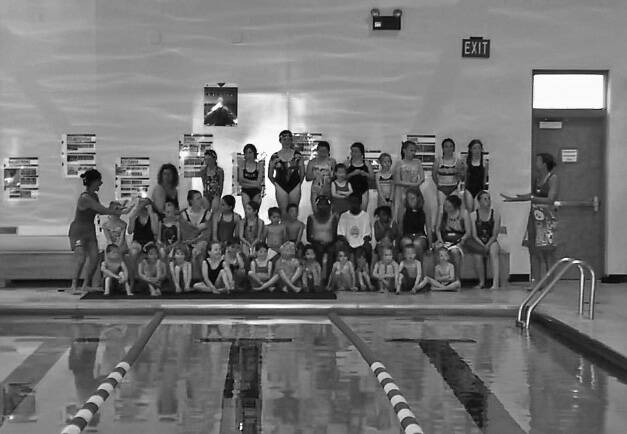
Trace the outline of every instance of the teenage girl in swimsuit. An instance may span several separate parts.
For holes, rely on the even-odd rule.
[[[393,219],[399,221],[404,211],[406,198],[406,193],[409,188],[420,188],[425,178],[421,160],[415,158],[416,150],[416,144],[412,141],[406,141],[402,143],[401,152],[402,159],[396,164],[393,170],[394,176],[394,181],[396,188],[396,205],[393,210]]]
[[[201,170],[201,176],[205,198],[209,204],[209,208],[214,212],[218,210],[223,190],[224,178],[224,172],[222,168],[217,165],[217,154],[214,150],[210,149],[205,151],[204,158],[204,164]]]
[[[446,197],[457,192],[460,184],[463,179],[464,168],[463,163],[455,154],[455,142],[450,138],[446,138],[441,142],[442,151],[442,155],[435,157],[432,174],[433,180],[437,187],[438,193],[438,208],[441,208]]]
[[[463,254],[463,247],[466,242],[471,236],[471,227],[470,218],[468,214],[462,207],[462,201],[458,196],[452,195],[447,197],[444,203],[443,208],[437,221],[436,233],[437,241],[434,247],[437,249],[441,247],[447,248],[455,266],[456,275],[457,279],[461,270]]]
[[[475,199],[480,191],[487,190],[488,174],[488,162],[483,160],[483,145],[481,141],[477,139],[472,139],[468,145],[468,151],[465,170],[464,193],[464,199],[465,207],[468,212],[472,212],[475,208]]]
[[[102,184],[102,177],[99,171],[91,168],[81,175],[85,189],[78,199],[75,213],[75,217],[70,226],[68,234],[71,248],[74,252],[75,258],[75,269],[70,290],[73,294],[77,293],[78,282],[87,258],[88,267],[81,291],[86,291],[96,269],[98,265],[98,246],[94,219],[97,214],[110,215],[121,215],[126,214],[132,209],[128,208],[122,209],[105,207],[99,201],[97,192]]]
[[[282,148],[271,156],[268,168],[268,177],[275,187],[276,196],[276,200],[281,212],[282,216],[285,216],[287,211],[287,204],[292,203],[299,204],[301,197],[301,186],[305,173],[304,161],[299,151],[293,149],[292,138],[292,133],[288,130],[284,130],[279,134],[279,138]]]
[[[306,181],[312,181],[310,199],[313,211],[315,209],[317,197],[322,195],[330,197],[331,193],[331,179],[335,169],[336,161],[330,157],[330,144],[326,141],[319,141],[316,150],[316,157],[309,161],[306,170]]]
[[[257,161],[258,153],[256,147],[252,144],[246,144],[243,149],[244,163],[238,166],[238,182],[241,187],[241,193],[242,205],[245,210],[246,204],[251,201],[255,201],[257,204],[261,204],[263,181],[264,174],[262,162]]]
[[[237,230],[241,217],[236,213],[233,210],[235,206],[235,198],[231,195],[226,195],[222,198],[221,207],[221,212],[214,217],[213,222],[213,226],[212,237],[214,242],[218,242],[225,246],[235,241],[238,235]]]
[[[369,185],[374,176],[374,172],[369,162],[364,159],[365,153],[365,149],[363,144],[359,142],[356,142],[351,145],[350,152],[350,156],[347,162],[347,178],[351,186],[354,193],[358,193],[361,198],[361,210],[367,210],[369,199]]]

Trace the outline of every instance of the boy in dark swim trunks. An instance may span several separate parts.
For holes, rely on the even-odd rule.
[[[281,213],[279,207],[273,207],[268,210],[268,216],[271,223],[265,226],[265,230],[264,241],[270,250],[270,259],[272,259],[279,254],[280,248],[287,240],[287,233],[285,225],[281,220]]]

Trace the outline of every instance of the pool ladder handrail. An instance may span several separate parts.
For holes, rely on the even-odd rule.
[[[580,274],[580,278],[578,306],[578,314],[583,317],[584,313],[585,281],[585,270],[589,273],[591,282],[589,304],[589,312],[588,316],[590,320],[594,320],[594,309],[596,290],[596,274],[593,268],[589,264],[582,260],[564,257],[551,267],[547,273],[533,288],[530,293],[521,304],[518,310],[516,324],[525,328],[529,327],[532,312],[536,307],[548,294],[553,289],[555,285],[572,266],[577,266]],[[541,294],[537,295],[542,289],[545,284],[554,274],[554,276],[546,286]],[[535,296],[535,300],[531,301]],[[560,270],[556,273],[559,268]]]

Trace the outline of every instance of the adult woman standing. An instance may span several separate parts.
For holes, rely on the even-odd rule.
[[[500,247],[497,241],[501,222],[500,214],[491,205],[491,199],[490,194],[484,190],[477,195],[478,207],[476,211],[471,214],[471,223],[472,238],[465,244],[468,251],[473,257],[479,282],[476,288],[481,288],[485,287],[485,259],[489,257],[492,269],[493,283],[491,289],[497,289],[499,286],[499,259]]]
[[[474,139],[469,142],[465,169],[464,194],[464,201],[466,209],[470,214],[475,208],[475,199],[479,192],[483,190],[487,190],[487,186],[489,169],[487,160],[484,163],[483,152],[483,144],[479,139]]]
[[[463,255],[463,247],[466,242],[471,236],[471,222],[468,214],[462,207],[462,201],[458,196],[452,195],[445,199],[442,210],[440,211],[437,226],[435,231],[437,239],[435,248],[443,247],[448,250],[455,267],[456,278],[459,278],[461,271]]]
[[[359,142],[354,142],[350,148],[350,156],[347,162],[347,178],[353,191],[361,196],[361,210],[367,210],[369,199],[369,187],[370,183],[374,178],[374,172],[369,162],[364,159],[365,153],[365,149],[363,144]]]
[[[292,132],[288,130],[282,130],[279,135],[279,141],[282,147],[278,152],[273,153],[270,159],[268,169],[268,177],[275,187],[276,200],[283,217],[287,212],[287,207],[289,203],[299,204],[301,197],[301,187],[305,172],[305,168],[301,153],[293,148],[292,137]]]
[[[262,162],[257,161],[258,152],[255,146],[249,143],[245,145],[243,150],[244,160],[242,164],[238,165],[238,182],[241,187],[241,196],[243,209],[250,201],[254,201],[258,204],[261,204],[263,182],[264,174]]]
[[[555,263],[555,256],[557,244],[555,238],[558,221],[555,205],[559,194],[559,183],[557,175],[553,172],[556,164],[553,155],[546,153],[539,153],[536,157],[535,166],[536,172],[533,193],[512,195],[500,194],[506,202],[531,201],[531,207],[527,224],[526,243],[530,253],[531,276],[531,287]]]
[[[220,200],[222,196],[224,181],[224,172],[222,168],[217,165],[217,152],[211,149],[205,150],[204,159],[204,164],[201,170],[201,178],[203,186],[203,194],[210,208],[213,212],[217,212],[220,204]]]
[[[102,184],[102,176],[97,169],[89,169],[81,175],[85,189],[78,199],[74,219],[70,225],[68,234],[71,248],[74,252],[75,260],[75,269],[70,290],[73,295],[78,292],[77,287],[86,259],[88,265],[81,291],[86,291],[98,264],[98,245],[94,220],[96,214],[113,215],[123,215],[129,212],[131,208],[117,209],[104,207],[100,202],[97,192]]]
[[[167,163],[162,165],[158,173],[158,183],[153,189],[151,196],[153,208],[161,218],[165,215],[164,206],[165,208],[165,202],[173,202],[178,210],[179,206],[178,197],[178,192],[177,188],[179,183],[179,176],[178,171],[174,165],[170,163]]]
[[[405,210],[406,197],[406,193],[409,188],[420,188],[425,179],[424,172],[421,160],[415,158],[417,144],[412,141],[406,141],[402,143],[401,152],[401,160],[394,166],[393,173],[394,184],[396,188],[396,192],[395,197],[396,201],[396,205],[393,211],[393,218],[399,222]]]

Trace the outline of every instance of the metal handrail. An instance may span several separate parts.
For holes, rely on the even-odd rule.
[[[521,325],[528,329],[532,312],[536,307],[548,294],[554,287],[554,286],[571,267],[576,265],[580,273],[580,284],[578,302],[578,313],[583,316],[585,292],[585,270],[589,272],[591,282],[589,314],[589,319],[594,319],[594,309],[596,290],[596,275],[592,267],[584,261],[570,258],[563,258],[556,263],[533,289],[529,295],[521,304],[518,311],[517,324]],[[543,292],[529,305],[528,304],[542,288],[545,283],[555,272],[559,267],[563,267],[548,284]],[[523,321],[523,315],[525,315],[525,321]]]

